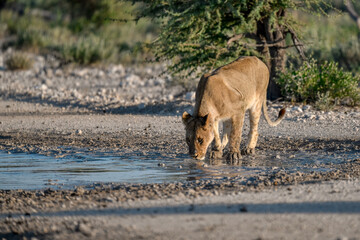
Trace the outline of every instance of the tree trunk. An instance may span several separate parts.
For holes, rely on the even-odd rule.
[[[274,100],[282,97],[280,87],[276,84],[275,80],[278,75],[278,73],[284,71],[285,67],[285,45],[284,34],[279,26],[276,27],[276,29],[272,29],[268,17],[257,23],[257,43],[263,45],[257,48],[258,52],[264,56],[266,65],[268,66],[270,73],[270,78],[267,95],[267,99]],[[278,16],[283,16],[285,11],[280,11]],[[271,44],[271,47],[267,46],[267,44]]]
[[[355,22],[359,30],[360,30],[360,17],[358,13],[357,13],[351,0],[345,0],[345,3],[344,1],[347,10],[350,16]],[[358,38],[360,41],[360,31],[358,34]]]
[[[274,100],[282,97],[281,91],[279,86],[277,85],[275,81],[278,76],[278,74],[284,71],[285,67],[285,48],[284,50],[285,44],[283,34],[280,30],[276,29],[272,34],[275,42],[279,41],[279,46],[270,47],[271,66],[270,71],[270,80],[268,90],[268,98],[272,100]]]
[[[356,11],[351,0],[345,0],[345,5],[348,12],[351,18],[356,22],[357,26],[359,29],[360,31],[360,17],[358,13]]]

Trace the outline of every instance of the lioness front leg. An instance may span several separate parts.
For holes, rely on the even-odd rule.
[[[222,148],[223,150],[221,143],[219,132],[219,121],[215,119],[213,127],[214,137],[214,144],[210,153],[210,158],[215,159],[223,158],[222,157],[223,153]]]
[[[234,164],[238,162],[241,158],[240,149],[239,151],[240,146],[242,130],[244,119],[244,112],[239,115],[231,117],[232,125],[230,136],[229,151],[227,158],[227,159],[230,164]]]

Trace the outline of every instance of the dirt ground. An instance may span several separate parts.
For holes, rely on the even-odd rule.
[[[245,178],[240,176],[211,180],[203,180],[158,184],[130,184],[120,183],[96,184],[91,187],[79,186],[72,190],[41,189],[37,190],[0,190],[0,239],[204,239],[360,239],[360,158],[334,165],[328,172],[286,172],[278,169],[262,175]],[[180,117],[182,111],[190,105],[177,105],[168,113],[158,114],[151,110],[152,114],[138,114],[126,110],[110,113],[79,109],[67,109],[49,104],[2,99],[0,103],[0,149],[11,153],[24,152],[58,155],[64,154],[65,149],[59,149],[58,146],[84,147],[98,151],[109,149],[113,151],[156,152],[175,157],[187,152],[184,142],[184,131]],[[360,116],[358,108],[343,108],[330,113],[317,112],[315,117],[300,118],[290,114],[279,127],[270,128],[261,119],[258,152],[264,154],[271,152],[277,156],[285,158],[300,151],[341,154],[349,152],[358,154],[360,150]],[[245,126],[244,135],[249,127]]]

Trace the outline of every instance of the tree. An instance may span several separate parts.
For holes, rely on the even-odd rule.
[[[351,18],[356,22],[357,26],[359,29],[360,31],[360,17],[358,13],[356,11],[352,1],[350,0],[345,0],[345,5],[348,12]],[[360,35],[359,36],[360,38]]]
[[[324,0],[305,0],[301,1],[293,0],[133,0],[134,4],[141,1],[142,5],[137,14],[136,19],[147,17],[159,20],[162,24],[161,35],[150,45],[155,51],[156,60],[171,60],[170,70],[176,74],[189,75],[199,70],[209,71],[234,60],[243,55],[252,55],[259,56],[268,65],[271,74],[268,97],[274,100],[280,96],[280,92],[274,80],[278,73],[284,70],[285,64],[285,49],[289,47],[295,47],[304,58],[302,46],[297,36],[297,25],[291,14],[291,10],[302,9],[314,12],[319,12],[329,4]]]

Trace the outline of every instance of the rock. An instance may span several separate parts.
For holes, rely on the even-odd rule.
[[[195,101],[195,92],[193,91],[191,92],[187,92],[185,96],[185,100],[191,101]]]
[[[312,107],[309,105],[304,105],[302,108],[303,111],[309,111]]]
[[[55,71],[55,75],[58,77],[64,75],[63,71],[61,70],[63,69],[56,69]]]
[[[80,186],[76,188],[75,191],[77,194],[82,195],[85,193],[85,189],[82,187]]]
[[[40,90],[45,91],[48,89],[47,85],[43,84],[39,87]]]
[[[76,135],[82,135],[83,133],[81,129],[77,129],[79,130],[76,130],[75,134],[76,132]]]
[[[171,94],[170,93],[167,97],[167,101],[173,101],[174,100],[174,96]]]
[[[142,110],[146,107],[145,103],[141,103],[137,105],[137,108],[140,110]]]
[[[88,69],[86,68],[82,68],[84,69],[79,69],[73,72],[74,75],[78,77],[83,77],[89,73]]]
[[[135,84],[144,85],[144,83],[140,80],[142,79],[138,76],[134,74],[129,74],[125,76],[125,81],[130,85],[135,85]],[[140,83],[142,82],[142,84]]]
[[[103,78],[105,75],[105,73],[101,70],[99,70],[96,75],[97,78]]]
[[[312,114],[306,114],[305,113],[304,118],[309,119],[311,120],[316,118],[316,116]]]
[[[302,113],[303,112],[302,108],[299,107],[299,106],[295,106],[291,108],[290,111]]]
[[[52,69],[45,69],[46,75],[46,77],[51,78],[53,77],[53,73]]]
[[[324,116],[320,115],[317,115],[315,119],[318,120],[324,120],[325,119]]]
[[[112,203],[117,201],[115,199],[110,197],[107,197],[102,199],[105,203],[106,202]]]
[[[77,227],[76,226],[76,231],[80,232],[84,235],[90,237],[88,236],[92,236],[92,232],[91,228],[83,223],[79,223]]]
[[[164,86],[165,84],[165,80],[161,78],[156,78],[154,81],[154,85],[157,86]]]
[[[124,75],[125,73],[125,67],[124,69],[123,65],[119,64],[120,65],[115,65],[111,66],[108,70],[108,73],[115,74]]]

